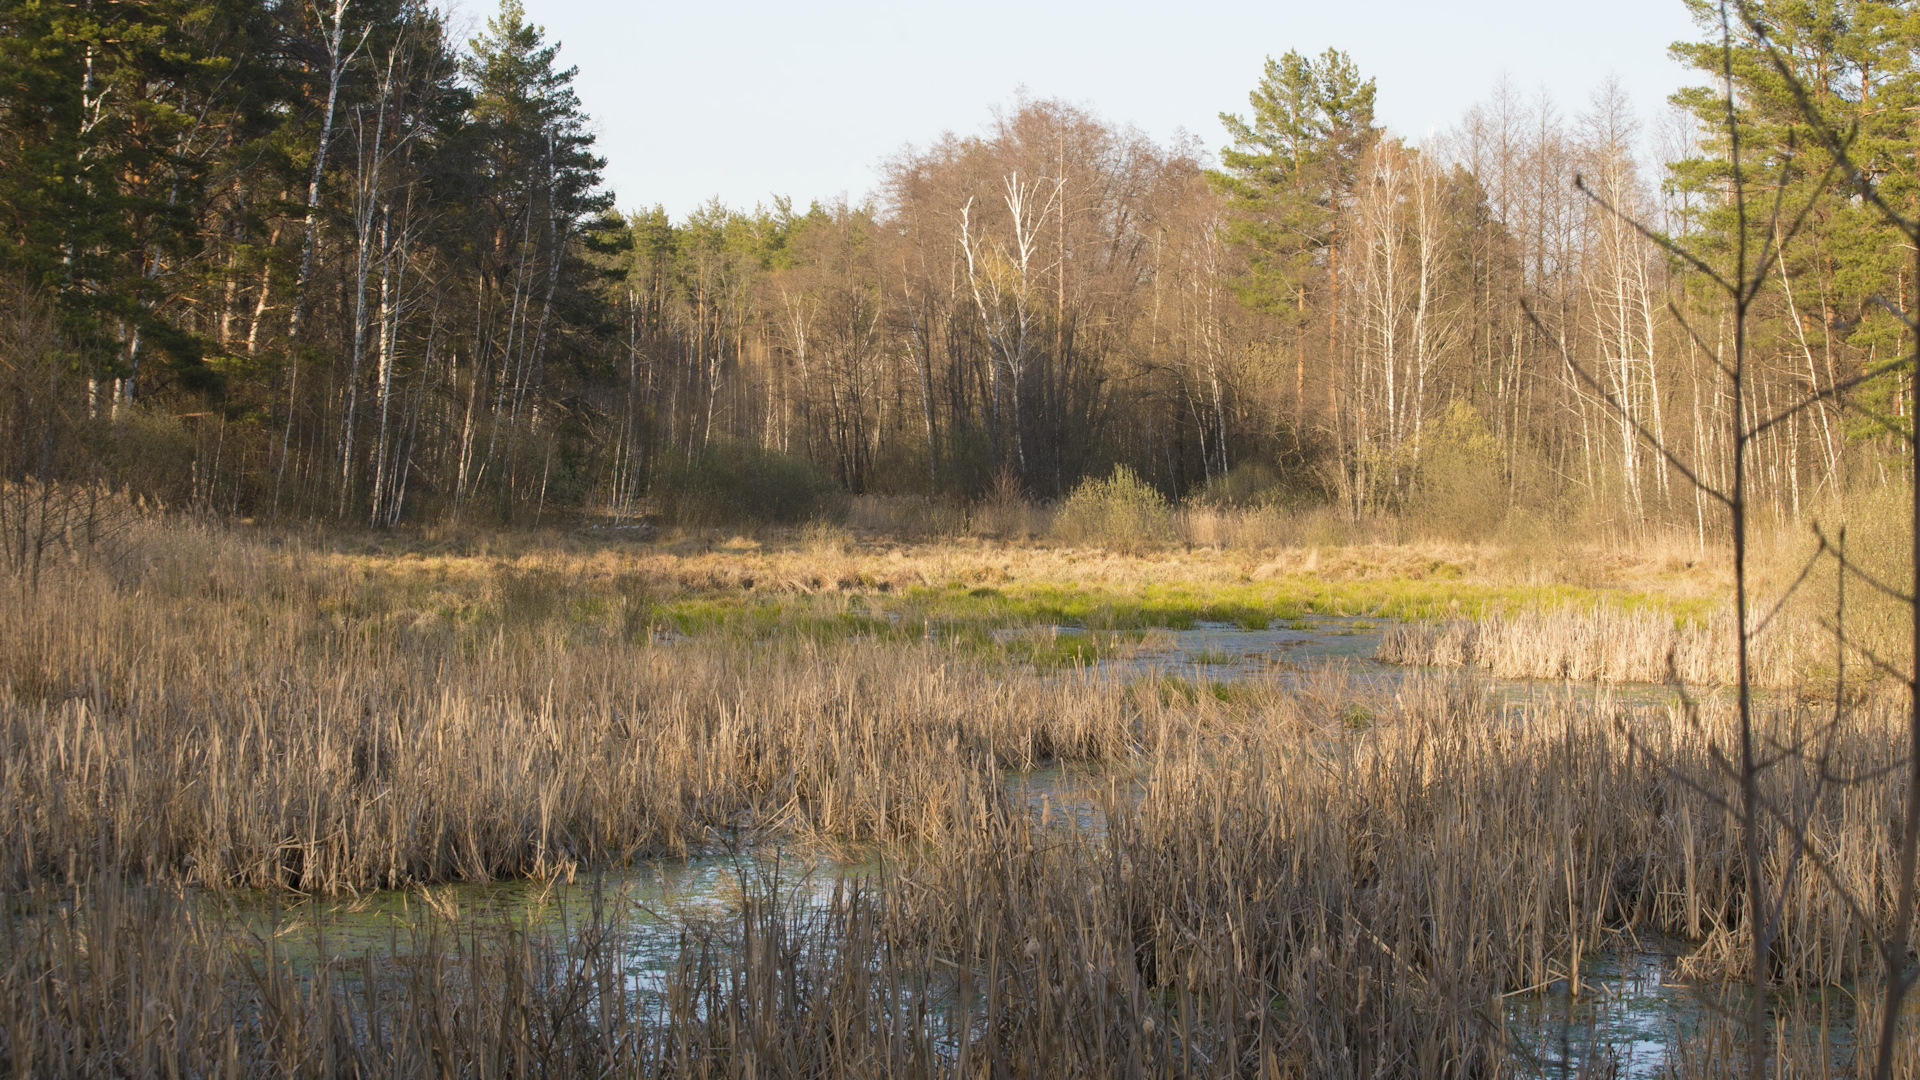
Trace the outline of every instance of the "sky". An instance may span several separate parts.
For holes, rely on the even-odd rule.
[[[786,195],[799,205],[843,197],[855,202],[874,189],[880,164],[909,145],[925,146],[945,132],[976,133],[1019,94],[1060,99],[1164,141],[1189,133],[1211,152],[1226,142],[1217,114],[1242,111],[1268,56],[1339,48],[1378,82],[1377,115],[1392,131],[1415,140],[1449,128],[1503,76],[1527,95],[1544,90],[1569,116],[1584,110],[1597,86],[1615,77],[1652,130],[1670,92],[1701,81],[1666,55],[1672,41],[1701,37],[1680,0],[1614,0],[1602,5],[1557,0],[1467,0],[1453,3],[1376,0],[1191,1],[1185,4],[1131,0],[972,0],[967,5],[830,0],[801,3],[597,0],[524,0],[527,16],[561,44],[561,62],[579,66],[576,87],[595,124],[608,183],[625,211],[661,204],[676,220],[713,198],[743,209]],[[493,9],[492,0],[456,0],[454,20],[476,30]]]

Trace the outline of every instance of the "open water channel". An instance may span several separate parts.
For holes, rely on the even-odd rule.
[[[1674,981],[1681,943],[1620,939],[1582,960],[1579,994],[1564,980],[1506,999],[1515,1064],[1536,1075],[1667,1076],[1670,1048],[1700,1023],[1709,1008],[1699,990]],[[602,879],[596,887],[636,912],[627,943],[639,990],[664,980],[689,936],[722,938],[748,892],[763,893],[773,882],[790,902],[825,904],[838,880],[876,870],[858,859],[795,851],[717,831],[706,849],[686,858],[641,860]],[[1331,671],[1363,690],[1388,691],[1421,670],[1384,664],[1373,659],[1389,620],[1355,617],[1320,617],[1257,631],[1220,623],[1152,633],[1139,648],[1094,664],[1094,676],[1124,679],[1168,676],[1218,684],[1251,677],[1325,680]],[[241,901],[240,912],[260,940],[273,939],[295,959],[313,955],[319,940],[332,958],[384,954],[408,940],[405,930],[426,907],[464,919],[507,919],[562,927],[583,922],[590,914],[591,890],[519,881],[286,904],[264,897]],[[1662,707],[1672,702],[1672,691],[1658,686],[1607,686],[1489,679],[1455,672],[1452,677],[1474,678],[1495,713],[1539,707],[1548,697],[1617,710]],[[1089,779],[1068,769],[1048,768],[1007,776],[1009,791],[1052,824],[1098,834],[1104,823]],[[1038,632],[1073,635],[1075,627],[1051,627]]]

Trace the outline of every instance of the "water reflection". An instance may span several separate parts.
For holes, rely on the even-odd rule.
[[[434,888],[287,904],[267,896],[232,902],[251,938],[306,964],[321,957],[397,957],[420,940],[413,931],[435,918],[461,925],[513,924],[562,935],[595,917],[596,905],[619,905],[636,990],[649,993],[662,985],[690,942],[725,949],[737,936],[748,896],[818,912],[848,878],[874,872],[876,865],[855,855],[803,851],[743,834],[717,834],[710,849],[685,857],[639,860],[592,883],[507,882]],[[1316,617],[1260,629],[1205,623],[1186,629],[1153,631],[1136,646],[1051,678],[1137,679],[1184,678],[1198,685],[1263,679],[1298,685],[1334,677],[1365,693],[1394,692],[1413,677],[1440,674],[1483,693],[1491,720],[1563,703],[1607,710],[1661,714],[1679,699],[1671,687],[1495,680],[1470,671],[1405,668],[1373,659],[1390,620],[1358,617]],[[1515,1064],[1526,1073],[1654,1077],[1668,1074],[1675,1047],[1693,1034],[1712,1009],[1702,991],[1671,980],[1681,943],[1621,940],[1580,961],[1578,992],[1569,977],[1507,995],[1503,1016]],[[1107,804],[1140,795],[1141,779],[1134,775],[1054,765],[1005,777],[1007,795],[1041,827],[1079,833],[1095,845],[1105,840]],[[1073,627],[1047,627],[1022,633],[1077,634]]]
[[[1551,1075],[1570,1069],[1582,1074],[1627,1077],[1657,1077],[1669,1074],[1670,1048],[1677,1040],[1694,1034],[1710,1011],[1699,990],[1670,980],[1682,945],[1674,942],[1621,941],[1616,948],[1582,958],[1577,995],[1571,978],[1563,977],[1544,987],[1530,988],[1507,997],[1508,1045],[1513,1055],[1533,1073]]]
[[[1153,630],[1136,646],[1076,669],[1087,676],[1124,679],[1179,677],[1207,683],[1229,683],[1250,679],[1273,679],[1288,687],[1323,681],[1331,672],[1361,693],[1392,693],[1411,679],[1441,677],[1471,685],[1497,711],[1536,709],[1547,703],[1573,703],[1617,712],[1658,713],[1684,700],[1676,688],[1657,684],[1559,681],[1493,678],[1475,669],[1415,667],[1384,663],[1376,659],[1384,632],[1400,624],[1396,620],[1354,616],[1317,616],[1251,630],[1228,623],[1199,623],[1188,629]],[[1078,628],[1054,625],[1036,632],[1077,635]],[[1694,699],[1717,696],[1725,691],[1688,688]]]

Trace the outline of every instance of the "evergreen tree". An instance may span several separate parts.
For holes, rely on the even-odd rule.
[[[1332,243],[1339,203],[1350,190],[1361,156],[1378,133],[1374,120],[1375,82],[1362,77],[1348,56],[1330,49],[1315,61],[1292,50],[1277,61],[1269,58],[1260,83],[1250,94],[1251,118],[1223,112],[1221,120],[1234,142],[1221,151],[1222,168],[1206,174],[1234,211],[1228,234],[1246,251],[1250,269],[1240,283],[1240,297],[1251,306],[1277,313],[1303,313],[1309,281],[1323,269],[1325,252]]]
[[[1740,139],[1739,179],[1751,193],[1778,193],[1784,220],[1777,224],[1763,205],[1750,205],[1748,247],[1754,253],[1784,242],[1780,278],[1786,285],[1759,325],[1763,342],[1777,342],[1787,358],[1799,354],[1805,384],[1829,383],[1899,349],[1904,330],[1879,298],[1911,311],[1915,286],[1906,279],[1899,235],[1875,209],[1845,192],[1851,182],[1809,125],[1793,84],[1776,68],[1774,55],[1783,61],[1825,127],[1843,137],[1859,180],[1906,214],[1920,206],[1912,116],[1920,106],[1920,70],[1914,65],[1920,30],[1910,5],[1882,0],[1808,3],[1758,0],[1747,7],[1752,23],[1735,14],[1723,39],[1719,8],[1705,0],[1687,0],[1704,40],[1674,44],[1672,52],[1719,84],[1730,68]],[[1672,165],[1669,184],[1705,205],[1688,240],[1699,250],[1726,257],[1736,243],[1734,205],[1722,196],[1736,177],[1723,91],[1713,85],[1682,90],[1673,100],[1693,114],[1708,137],[1700,155]],[[1855,396],[1869,411],[1854,413],[1852,435],[1871,438],[1884,430],[1881,419],[1900,415],[1904,375],[1888,374]],[[1797,237],[1779,235],[1804,209],[1806,218]]]
[[[167,377],[205,388],[214,376],[202,359],[206,344],[183,320],[189,295],[207,271],[201,216],[210,181],[237,145],[259,136],[279,99],[271,18],[258,5],[236,0],[171,0],[66,4],[40,0],[9,0],[0,11],[0,265],[57,298],[66,329],[83,348],[95,374],[121,378],[130,397],[135,383],[155,381],[152,365],[142,374],[142,361],[160,357]]]
[[[1229,213],[1228,238],[1244,255],[1247,269],[1233,286],[1245,306],[1279,317],[1293,328],[1294,362],[1293,408],[1296,446],[1304,423],[1308,325],[1315,317],[1316,295],[1328,320],[1327,363],[1338,342],[1339,222],[1363,156],[1380,132],[1374,121],[1375,82],[1363,78],[1347,54],[1330,48],[1316,60],[1291,50],[1278,61],[1269,58],[1260,83],[1250,94],[1251,118],[1223,113],[1220,118],[1234,142],[1221,151],[1222,169],[1207,171],[1207,180],[1225,199]]]
[[[543,29],[528,22],[519,0],[504,0],[483,34],[473,40],[465,71],[475,90],[467,136],[476,150],[472,159],[477,211],[469,225],[479,265],[480,302],[474,333],[482,377],[492,380],[493,413],[482,467],[498,478],[498,513],[510,519],[527,502],[543,504],[553,465],[549,442],[537,446],[523,437],[555,422],[544,405],[554,342],[569,312],[591,306],[590,299],[569,295],[587,273],[578,253],[589,226],[612,207],[611,196],[599,190],[605,161],[591,153],[594,139],[573,84],[577,69],[557,67],[559,45],[546,43]]]

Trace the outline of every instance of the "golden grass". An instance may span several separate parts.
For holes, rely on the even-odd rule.
[[[112,875],[82,888],[67,915],[48,916],[52,895],[11,921],[0,967],[1,1062],[61,1073],[155,1071],[392,1076],[430,1073],[865,1076],[1076,1075],[1352,1077],[1535,1073],[1505,1008],[1506,995],[1579,975],[1583,957],[1655,930],[1699,940],[1690,972],[1706,989],[1743,975],[1747,926],[1732,818],[1709,801],[1730,792],[1707,759],[1710,740],[1727,738],[1727,715],[1643,717],[1636,725],[1568,704],[1495,720],[1472,689],[1431,679],[1361,702],[1368,722],[1355,726],[1350,696],[1329,683],[1296,690],[1269,681],[1235,704],[1206,698],[1158,712],[1144,699],[1132,769],[1095,797],[1105,826],[1093,833],[1046,825],[989,790],[959,791],[936,833],[892,852],[884,871],[841,884],[820,907],[757,885],[720,935],[690,936],[654,994],[642,995],[622,943],[635,910],[609,892],[584,925],[452,922],[427,910],[384,959],[297,962],[245,946],[164,890],[126,891]],[[1809,836],[1878,921],[1890,907],[1891,842],[1883,827],[1898,785],[1883,778],[1816,793],[1802,768],[1769,774],[1766,792],[1785,813],[1811,821]],[[1776,983],[1799,989],[1878,977],[1872,937],[1821,876],[1802,865],[1790,877],[1784,832],[1769,829],[1766,877],[1785,896]],[[1844,717],[1829,768],[1858,775],[1890,760],[1884,715]],[[1769,720],[1774,737],[1817,718],[1784,713]],[[1686,1043],[1695,1061],[1716,1061],[1710,1044]]]
[[[981,638],[985,629],[1053,623],[1126,630],[1217,621],[1260,627],[1310,614],[1356,614],[1418,619],[1470,617],[1550,606],[1657,608],[1687,619],[1705,617],[1720,579],[1713,567],[1674,562],[1658,550],[1544,564],[1496,547],[1441,544],[1238,551],[1169,549],[1126,555],[1103,549],[1031,545],[968,538],[923,542],[817,526],[791,533],[678,535],[655,542],[611,542],[582,536],[410,539],[329,542],[310,553],[315,564],[361,582],[354,600],[361,614],[378,611],[395,620],[483,620],[523,599],[538,617],[590,621],[618,608],[629,628],[668,627],[687,634],[727,629],[748,637],[878,635],[909,639],[931,632]]]
[[[12,907],[0,951],[0,1069],[55,1074],[862,1076],[1466,1076],[1533,1072],[1503,1004],[1651,931],[1692,942],[1685,972],[1706,989],[1745,977],[1751,929],[1730,783],[1711,758],[1735,730],[1725,707],[1627,711],[1562,697],[1503,712],[1470,682],[1434,675],[1363,691],[1338,676],[1254,678],[1221,695],[1023,671],[939,639],[743,637],[721,627],[662,642],[650,617],[679,574],[873,560],[857,540],[815,533],[806,549],[521,551],[456,557],[315,550],[178,524],[143,534],[130,559],[0,594],[0,821]],[[874,842],[884,865],[814,908],[754,887],[721,937],[692,934],[656,993],[641,993],[622,943],[638,911],[608,892],[585,925],[479,924],[426,913],[385,960],[297,961],[242,937],[200,896],[203,885],[330,891],[509,875],[550,878],[685,847],[734,826],[808,842]],[[1761,777],[1777,816],[1762,839],[1763,877],[1783,901],[1771,978],[1787,990],[1876,983],[1891,905],[1900,718],[1873,706],[1823,712],[1783,700],[1760,718],[1765,745],[1820,745],[1824,761],[1790,755]],[[1003,772],[1061,759],[1095,767],[1096,830],[1041,822],[1002,786]],[[1076,553],[985,546],[943,556],[1045,573]],[[1099,565],[1193,582],[1226,564],[1166,555]],[[1801,822],[1821,867],[1796,862],[1786,821]]]
[[[700,843],[710,828],[749,825],[889,841],[926,835],[945,812],[954,791],[982,786],[992,766],[1122,753],[1128,725],[1119,700],[1080,692],[1073,681],[996,681],[977,658],[934,644],[793,641],[769,646],[718,638],[662,644],[628,632],[625,613],[569,591],[565,578],[503,576],[492,591],[468,596],[482,615],[432,614],[374,595],[386,585],[337,560],[310,561],[203,530],[158,542],[125,584],[84,573],[31,592],[0,592],[0,746],[0,830],[10,837],[0,870],[16,886],[62,871],[71,860],[204,883],[327,891],[547,873]]]
[[[1477,668],[1503,678],[1592,680],[1730,686],[1738,682],[1736,620],[1729,589],[1714,603],[1691,602],[1669,593],[1663,603],[1544,603],[1390,628],[1383,637],[1379,659],[1398,664]],[[1772,529],[1758,537],[1751,558],[1749,671],[1753,684],[1831,698],[1838,689],[1851,698],[1902,695],[1912,650],[1912,609],[1851,573],[1843,587],[1837,559],[1821,553],[1813,527]],[[1847,556],[1874,578],[1896,590],[1906,588],[1912,572],[1905,503],[1887,496],[1860,497],[1850,506],[1854,519],[1822,527],[1836,545],[1843,527],[1850,528]],[[1638,565],[1672,564],[1660,546],[1636,548]]]
[[[1376,656],[1384,662],[1404,665],[1477,668],[1499,678],[1654,683],[1678,682],[1695,686],[1728,686],[1737,683],[1736,640],[1731,609],[1717,611],[1702,625],[1679,623],[1668,613],[1644,609],[1554,607],[1466,620],[1395,625],[1384,630]],[[1817,635],[1795,621],[1781,620],[1753,641],[1749,672],[1755,686],[1812,688],[1810,673],[1797,662],[1819,644]]]
[[[1501,586],[1558,586],[1645,592],[1686,599],[1719,597],[1730,583],[1723,557],[1701,555],[1679,541],[1626,545],[1598,543],[1534,549],[1441,540],[1349,543],[1279,542],[1252,548],[1223,548],[1197,543],[1127,554],[1098,546],[1009,541],[973,536],[927,538],[887,531],[813,526],[802,530],[762,530],[750,535],[719,530],[673,531],[654,541],[612,539],[590,528],[567,533],[487,535],[457,533],[317,541],[317,550],[363,569],[406,561],[409,573],[444,573],[453,577],[489,576],[505,566],[599,574],[638,572],[663,585],[690,590],[745,588],[805,592],[875,586],[932,586],[952,581],[980,584],[1032,583],[1123,586],[1229,583],[1307,575],[1328,581],[1377,580],[1450,580]]]

